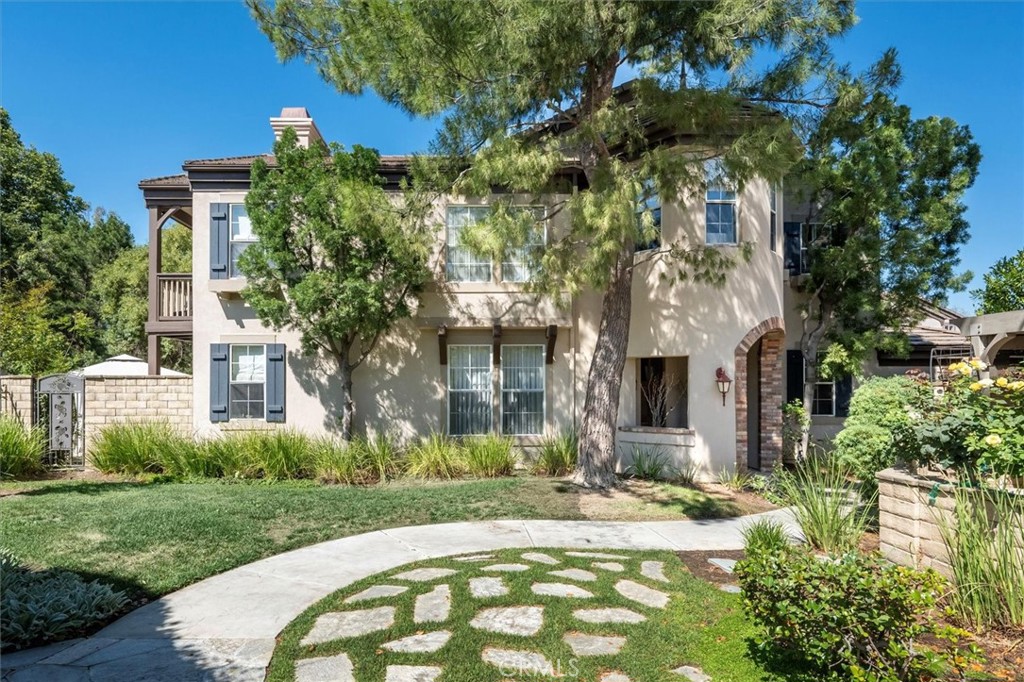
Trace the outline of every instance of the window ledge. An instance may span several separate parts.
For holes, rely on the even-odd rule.
[[[690,428],[664,427],[634,426],[621,426],[617,429],[622,432],[633,433],[641,433],[669,435],[690,436],[695,435],[695,430]]]
[[[277,428],[276,424],[274,424],[262,419],[233,419],[219,424],[221,431],[253,431],[258,430],[269,431]]]
[[[208,286],[209,291],[214,292],[225,297],[233,297],[238,296],[247,284],[246,278],[232,278],[228,279],[209,279]]]

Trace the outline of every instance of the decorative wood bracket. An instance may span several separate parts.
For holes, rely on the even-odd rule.
[[[439,360],[442,367],[447,365],[447,346],[448,342],[447,335],[447,329],[446,325],[439,325],[438,330]]]
[[[492,328],[493,366],[500,366],[500,353],[502,330],[500,323],[495,323]]]
[[[555,344],[557,339],[557,325],[548,325],[546,329],[546,346],[545,363],[549,365],[553,364]]]

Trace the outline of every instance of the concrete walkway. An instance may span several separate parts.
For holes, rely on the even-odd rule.
[[[3,682],[27,682],[132,681],[137,682],[262,681],[280,631],[313,603],[358,580],[412,562],[449,555],[501,549],[531,547],[660,550],[725,550],[742,548],[742,529],[753,520],[771,517],[783,522],[795,536],[799,533],[788,510],[781,510],[741,518],[699,521],[630,522],[568,521],[504,521],[470,522],[407,527],[372,532],[313,545],[239,567],[197,583],[137,609],[91,637],[5,655],[0,661]]]

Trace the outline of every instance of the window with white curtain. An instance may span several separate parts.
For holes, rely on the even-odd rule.
[[[530,207],[521,210],[531,213],[535,221],[528,235],[526,243],[521,247],[508,249],[503,260],[501,273],[502,281],[509,282],[528,282],[533,279],[537,266],[538,255],[546,243],[546,228],[544,224],[545,211],[543,207]]]
[[[544,434],[545,408],[545,347],[541,345],[501,345],[502,433],[508,435],[540,435]]]
[[[772,252],[777,251],[777,187],[772,183],[769,187],[769,210],[770,214],[769,235],[769,245]]]
[[[706,244],[737,244],[736,217],[736,197],[735,188],[729,180],[724,167],[720,159],[713,159],[705,162],[706,184]]]
[[[476,435],[489,433],[492,429],[493,404],[491,346],[485,345],[449,345],[448,350],[448,432],[452,435]]]
[[[229,419],[264,419],[266,415],[265,405],[266,355],[264,345],[243,345],[235,344],[231,346],[230,396]]]
[[[231,264],[230,277],[237,277],[245,276],[238,269],[238,260],[244,250],[251,244],[258,240],[252,230],[251,222],[244,204],[230,204],[230,252]]]
[[[463,229],[485,219],[490,209],[485,206],[448,206],[446,217],[446,273],[448,281],[465,282],[492,282],[492,260],[487,256],[474,253],[461,243],[461,234]]]

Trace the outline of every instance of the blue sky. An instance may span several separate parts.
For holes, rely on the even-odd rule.
[[[0,99],[26,143],[59,156],[68,178],[88,202],[117,212],[131,224],[138,242],[145,242],[146,214],[137,186],[138,179],[179,172],[182,160],[266,152],[273,141],[267,120],[284,106],[307,106],[327,139],[376,147],[384,154],[424,150],[434,131],[428,121],[414,121],[370,95],[342,97],[302,63],[279,64],[268,40],[259,32],[241,2],[0,2]],[[916,116],[945,115],[970,126],[984,154],[978,181],[967,197],[973,239],[962,250],[964,267],[975,271],[976,281],[999,258],[1024,247],[1024,2],[859,2],[860,23],[837,47],[838,54],[857,68],[866,67],[891,44],[899,48],[905,79],[900,94]],[[950,302],[961,311],[974,308],[967,293],[954,295]]]

